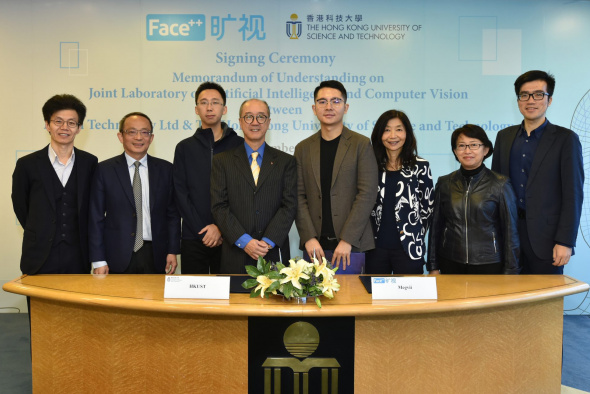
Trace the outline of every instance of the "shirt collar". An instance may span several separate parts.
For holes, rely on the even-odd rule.
[[[530,137],[533,138],[540,139],[548,123],[549,123],[547,117],[542,125],[541,125],[537,128],[532,131],[531,130]],[[527,138],[528,134],[526,132],[524,125],[524,120],[521,124],[520,129],[520,135]]]
[[[244,142],[245,150],[246,148],[247,157],[249,158],[254,151],[246,142]],[[263,143],[258,149],[256,152],[258,152],[260,158],[262,159],[264,154],[265,144],[265,142],[263,142]]]
[[[52,164],[59,163],[61,164],[57,155],[50,144],[49,143],[48,149],[48,153],[49,159]],[[69,164],[74,162],[75,158],[75,150],[73,149],[70,157],[66,163],[65,166]]]
[[[124,154],[128,167],[134,166],[134,164],[137,160],[135,159],[130,156],[125,152]],[[146,154],[143,158],[139,160],[140,164],[143,166],[147,167],[147,159],[148,155]]]

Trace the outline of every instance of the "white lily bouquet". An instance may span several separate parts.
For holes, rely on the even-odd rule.
[[[253,288],[250,295],[251,299],[258,296],[269,298],[271,294],[276,295],[282,295],[287,299],[309,297],[315,297],[316,305],[321,308],[321,302],[319,296],[325,296],[331,299],[335,297],[335,292],[341,288],[334,275],[338,268],[332,268],[323,256],[321,263],[314,256],[311,263],[299,258],[290,259],[288,267],[280,263],[267,262],[260,256],[256,267],[249,265],[245,267],[248,274],[254,278],[246,280],[242,285],[245,289]]]

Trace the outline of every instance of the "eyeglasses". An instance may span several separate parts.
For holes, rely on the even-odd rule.
[[[531,96],[532,96],[534,101],[538,101],[543,100],[545,96],[549,96],[549,94],[541,91],[542,92],[525,93],[521,93],[517,95],[519,101],[528,101]]]
[[[325,99],[319,99],[316,101],[316,105],[319,107],[325,107],[328,103],[329,102],[332,106],[333,107],[337,107],[344,103],[344,99],[340,98],[333,98],[329,100]]]
[[[132,137],[135,137],[139,132],[143,138],[149,138],[153,133],[154,132],[146,129],[137,130],[135,129],[130,129],[128,130],[123,130],[125,131],[123,132]]]
[[[65,123],[68,128],[73,129],[77,128],[80,124],[78,122],[71,120],[65,121],[61,119],[57,119],[55,120],[50,120],[59,128],[61,128]]]
[[[472,151],[478,150],[481,146],[484,146],[484,144],[477,143],[473,143],[471,144],[461,144],[457,145],[456,150],[459,151],[464,151],[468,148]]]
[[[248,124],[254,123],[253,122],[255,117],[259,124],[262,124],[266,122],[268,118],[268,116],[261,114],[256,115],[256,116],[249,114],[242,117],[242,119]]]
[[[221,106],[223,105],[223,103],[219,101],[212,101],[210,102],[206,100],[202,100],[198,102],[198,105],[203,107],[207,107],[210,105],[214,107]]]

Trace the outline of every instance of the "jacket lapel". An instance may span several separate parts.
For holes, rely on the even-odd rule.
[[[266,144],[263,157],[261,169],[257,185],[258,189],[262,185],[276,166],[276,159],[277,155],[273,148]]]
[[[78,212],[82,209],[82,205],[84,198],[84,192],[85,186],[89,180],[83,178],[88,174],[87,168],[88,162],[84,161],[76,148],[74,148],[75,156],[75,160],[74,165],[76,169],[77,190]]]
[[[124,192],[132,206],[135,207],[135,203],[133,193],[133,191],[130,179],[129,171],[126,160],[124,154],[121,154],[118,159],[115,167],[115,171]]]
[[[315,135],[313,140],[310,145],[309,153],[310,157],[312,172],[316,182],[317,187],[321,192],[321,186],[320,163],[320,145],[321,131],[318,131]]]
[[[243,177],[250,186],[255,190],[256,188],[249,161],[246,151],[245,147],[243,144],[234,150],[235,167],[241,172]]]
[[[343,162],[345,156],[350,146],[350,140],[349,142],[350,135],[347,128],[345,126],[342,132],[335,159],[333,169],[331,187],[333,187],[337,178],[340,168]]]
[[[556,133],[557,131],[554,125],[548,123],[537,148],[535,153],[528,178],[527,185],[527,189],[529,185],[530,185],[537,173],[541,163],[551,148],[556,138]]]
[[[150,213],[153,212],[156,200],[156,191],[159,187],[157,181],[163,178],[159,176],[160,167],[154,164],[156,162],[153,160],[151,160],[151,157],[148,153],[147,158],[148,181],[149,183],[149,195]]]
[[[42,176],[41,177],[42,183],[51,207],[54,212],[56,209],[56,205],[54,192],[55,192],[52,180],[56,175],[48,156],[48,145],[46,149],[39,151],[37,155],[37,165],[39,172]]]
[[[517,133],[520,129],[520,126],[515,126],[507,132],[507,141],[503,144],[502,148],[501,157],[507,158],[501,163],[501,174],[510,174],[510,154],[513,143],[516,137]]]

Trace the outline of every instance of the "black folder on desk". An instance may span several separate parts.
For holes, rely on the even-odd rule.
[[[372,294],[372,277],[370,276],[359,276],[359,278],[366,290],[369,294]]]
[[[248,275],[232,275],[234,276],[230,276],[230,293],[250,293],[252,289],[246,289],[242,287],[242,283],[247,280],[253,278]],[[217,275],[220,276],[226,276],[224,275]]]

